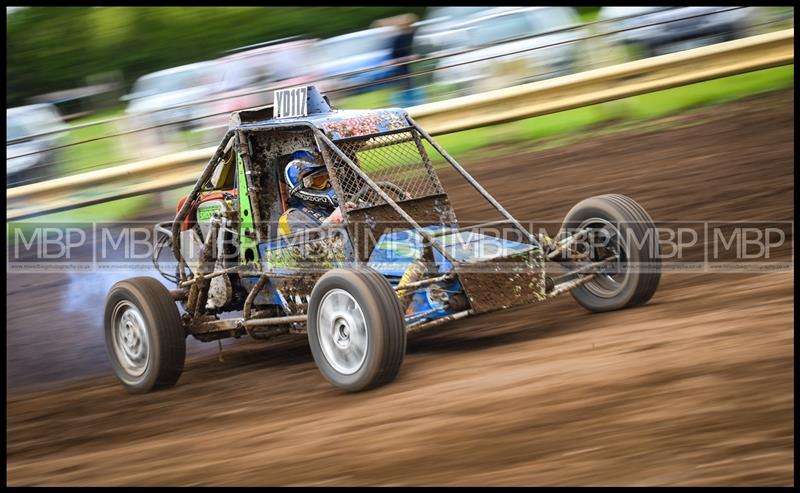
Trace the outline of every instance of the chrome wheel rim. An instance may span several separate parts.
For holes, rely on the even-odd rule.
[[[112,316],[112,343],[116,358],[125,373],[134,378],[141,377],[146,371],[149,361],[149,332],[139,309],[129,301],[121,301],[115,306]]]
[[[317,335],[323,355],[329,364],[338,372],[345,375],[350,375],[356,372],[363,364],[366,358],[368,339],[368,333],[365,318],[359,304],[348,292],[341,289],[333,289],[324,295],[320,303],[317,318]]]
[[[595,230],[594,237],[600,241],[593,245],[592,261],[600,261],[613,255],[618,257],[617,262],[623,263],[624,267],[613,273],[599,273],[590,281],[585,284],[586,289],[598,296],[604,298],[612,298],[620,293],[627,283],[630,267],[626,264],[628,260],[624,240],[618,228],[608,221],[600,218],[591,218],[581,224],[578,230],[589,227]],[[605,250],[606,255],[599,255],[595,248],[599,246]]]

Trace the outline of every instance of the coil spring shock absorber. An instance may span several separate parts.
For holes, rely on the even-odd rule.
[[[426,265],[420,260],[414,260],[406,269],[398,284],[398,288],[396,293],[405,312],[415,291],[413,289],[407,290],[400,289],[406,285],[418,281],[422,278],[426,271]]]

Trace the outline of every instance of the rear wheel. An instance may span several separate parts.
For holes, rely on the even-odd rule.
[[[579,304],[591,311],[602,312],[641,305],[650,300],[657,289],[660,279],[660,256],[657,230],[651,218],[640,205],[628,197],[620,195],[603,195],[586,199],[574,206],[566,216],[562,229],[574,232],[589,227],[591,231],[591,260],[596,262],[615,255],[620,262],[611,264],[612,269],[598,273],[593,279],[571,290],[573,296]]]
[[[130,393],[144,393],[154,389],[172,386],[177,382],[183,370],[186,350],[185,335],[178,310],[168,290],[156,279],[149,277],[135,277],[116,283],[107,295],[104,318],[106,349],[116,375]]]
[[[397,376],[405,353],[406,335],[403,311],[393,289],[383,276],[369,268],[353,269],[335,269],[322,276],[313,289],[309,305],[308,332],[309,343],[316,363],[324,377],[337,387],[350,392],[369,389],[389,382]]]

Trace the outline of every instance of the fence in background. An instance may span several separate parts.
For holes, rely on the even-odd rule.
[[[408,108],[408,113],[432,134],[436,135],[501,123],[556,112],[716,78],[793,63],[793,28],[684,51],[620,64],[556,78]],[[143,194],[177,188],[194,183],[198,172],[214,152],[215,147],[208,147],[28,185],[7,189],[7,220],[17,220]]]

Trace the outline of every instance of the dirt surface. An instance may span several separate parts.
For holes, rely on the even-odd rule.
[[[545,303],[467,319],[410,336],[406,358],[396,382],[359,395],[339,392],[320,377],[304,338],[288,336],[271,342],[224,341],[224,362],[218,360],[216,345],[191,342],[185,372],[174,389],[140,396],[129,396],[113,378],[105,358],[99,323],[104,292],[115,279],[100,279],[88,286],[62,274],[8,276],[7,355],[7,481],[13,485],[794,485],[793,278],[791,273],[738,274],[666,273],[652,301],[641,308],[591,315],[566,295]],[[576,201],[610,191],[634,197],[656,221],[793,221],[793,91],[767,95],[666,120],[638,132],[602,136],[531,154],[464,163],[510,212],[524,221],[560,221]],[[464,185],[445,175],[444,182],[462,220],[483,218]],[[791,251],[781,250],[778,257],[791,261]]]

